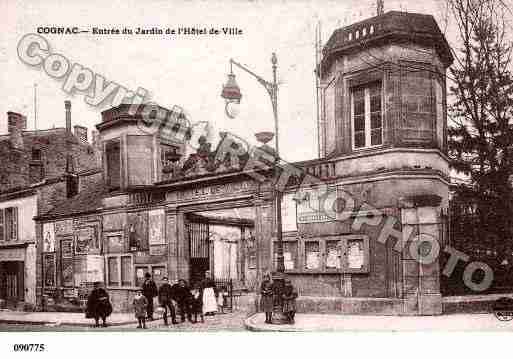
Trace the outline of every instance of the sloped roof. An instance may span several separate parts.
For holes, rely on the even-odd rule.
[[[453,56],[449,46],[436,21],[432,15],[394,11],[390,11],[385,14],[373,17],[339,29],[335,30],[326,44],[323,49],[323,57],[322,64],[324,68],[331,62],[334,55],[351,51],[357,51],[362,49],[362,43],[366,46],[370,46],[392,40],[404,40],[422,43],[428,43],[434,46],[442,60],[448,67],[453,61]],[[358,37],[355,35],[358,30]]]
[[[61,217],[68,217],[76,215],[90,213],[95,211],[102,206],[102,200],[108,192],[108,187],[103,183],[99,183],[98,185],[87,191],[83,191],[71,198],[69,198],[58,203],[49,211],[38,217],[38,219]]]

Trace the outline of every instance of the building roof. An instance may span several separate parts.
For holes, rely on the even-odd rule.
[[[68,217],[81,214],[85,214],[95,212],[98,208],[102,207],[102,200],[108,192],[108,188],[105,184],[101,183],[89,190],[81,192],[72,198],[68,198],[58,203],[49,211],[39,216],[37,219],[45,219],[61,217]]]
[[[450,47],[432,15],[394,11],[390,11],[385,14],[373,17],[339,29],[335,30],[326,44],[323,49],[323,57],[322,64],[323,72],[329,65],[335,56],[343,53],[361,51],[363,45],[366,47],[386,43],[392,40],[396,42],[405,41],[429,45],[434,47],[445,65],[449,66],[454,60]]]

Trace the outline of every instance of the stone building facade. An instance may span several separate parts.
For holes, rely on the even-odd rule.
[[[86,170],[97,168],[99,164],[95,159],[95,151],[93,146],[87,142],[87,130],[80,126],[76,126],[74,135],[71,131],[71,105],[66,101],[65,110],[67,128],[58,128],[46,130],[26,131],[26,118],[19,113],[8,112],[8,134],[0,136],[0,301],[2,305],[16,306],[20,308],[35,307],[36,303],[36,226],[33,217],[49,211],[53,206],[78,190],[78,174]],[[82,136],[78,136],[80,128]]]
[[[127,104],[102,112],[102,122],[97,125],[103,152],[103,179],[98,178],[97,191],[80,194],[38,217],[37,241],[43,241],[49,230],[54,246],[37,254],[42,270],[39,283],[45,296],[66,297],[69,302],[79,301],[93,281],[103,281],[112,297],[115,310],[126,310],[145,273],[150,272],[158,283],[163,276],[195,282],[209,269],[216,277],[232,279],[240,289],[255,293],[263,275],[276,270],[277,247],[276,238],[275,184],[282,187],[283,241],[285,272],[299,290],[298,308],[303,311],[421,315],[438,314],[442,311],[438,261],[424,262],[418,260],[419,243],[430,243],[431,249],[445,240],[444,218],[448,204],[449,173],[446,152],[446,96],[445,73],[452,60],[450,50],[433,17],[419,14],[390,12],[335,31],[324,48],[322,62],[317,70],[322,86],[322,158],[291,164],[281,163],[279,172],[273,171],[274,151],[266,145],[251,149],[229,134],[223,133],[215,150],[201,137],[196,153],[186,155],[180,141],[173,142],[160,131],[152,132],[141,126],[142,113],[130,114]]]

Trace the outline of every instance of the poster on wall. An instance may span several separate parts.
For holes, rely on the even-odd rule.
[[[55,252],[55,230],[54,223],[44,223],[43,226],[43,252]]]
[[[360,241],[352,241],[348,243],[348,264],[349,268],[354,269],[359,269],[363,267],[364,263],[364,256],[363,243]]]
[[[75,237],[75,252],[78,254],[85,254],[89,253],[90,249],[96,248],[95,242],[96,244],[96,231],[94,226],[88,226],[90,227],[85,227],[77,229]]]
[[[54,287],[56,284],[56,272],[55,253],[45,253],[43,256],[43,265],[44,285],[47,287]]]
[[[157,210],[153,210],[148,212],[148,220],[149,242],[149,246],[156,245],[160,245],[165,244],[164,231],[164,224],[165,216],[164,209],[159,209]]]
[[[130,251],[141,251],[148,250],[148,212],[140,212],[136,213],[128,213],[128,231],[129,247]]]
[[[103,282],[104,278],[104,260],[103,256],[97,255],[87,255],[86,258],[86,264],[87,282]]]

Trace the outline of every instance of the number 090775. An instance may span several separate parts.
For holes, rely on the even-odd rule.
[[[14,343],[13,348],[15,352],[41,352],[45,351],[45,345],[43,344],[15,344]]]

